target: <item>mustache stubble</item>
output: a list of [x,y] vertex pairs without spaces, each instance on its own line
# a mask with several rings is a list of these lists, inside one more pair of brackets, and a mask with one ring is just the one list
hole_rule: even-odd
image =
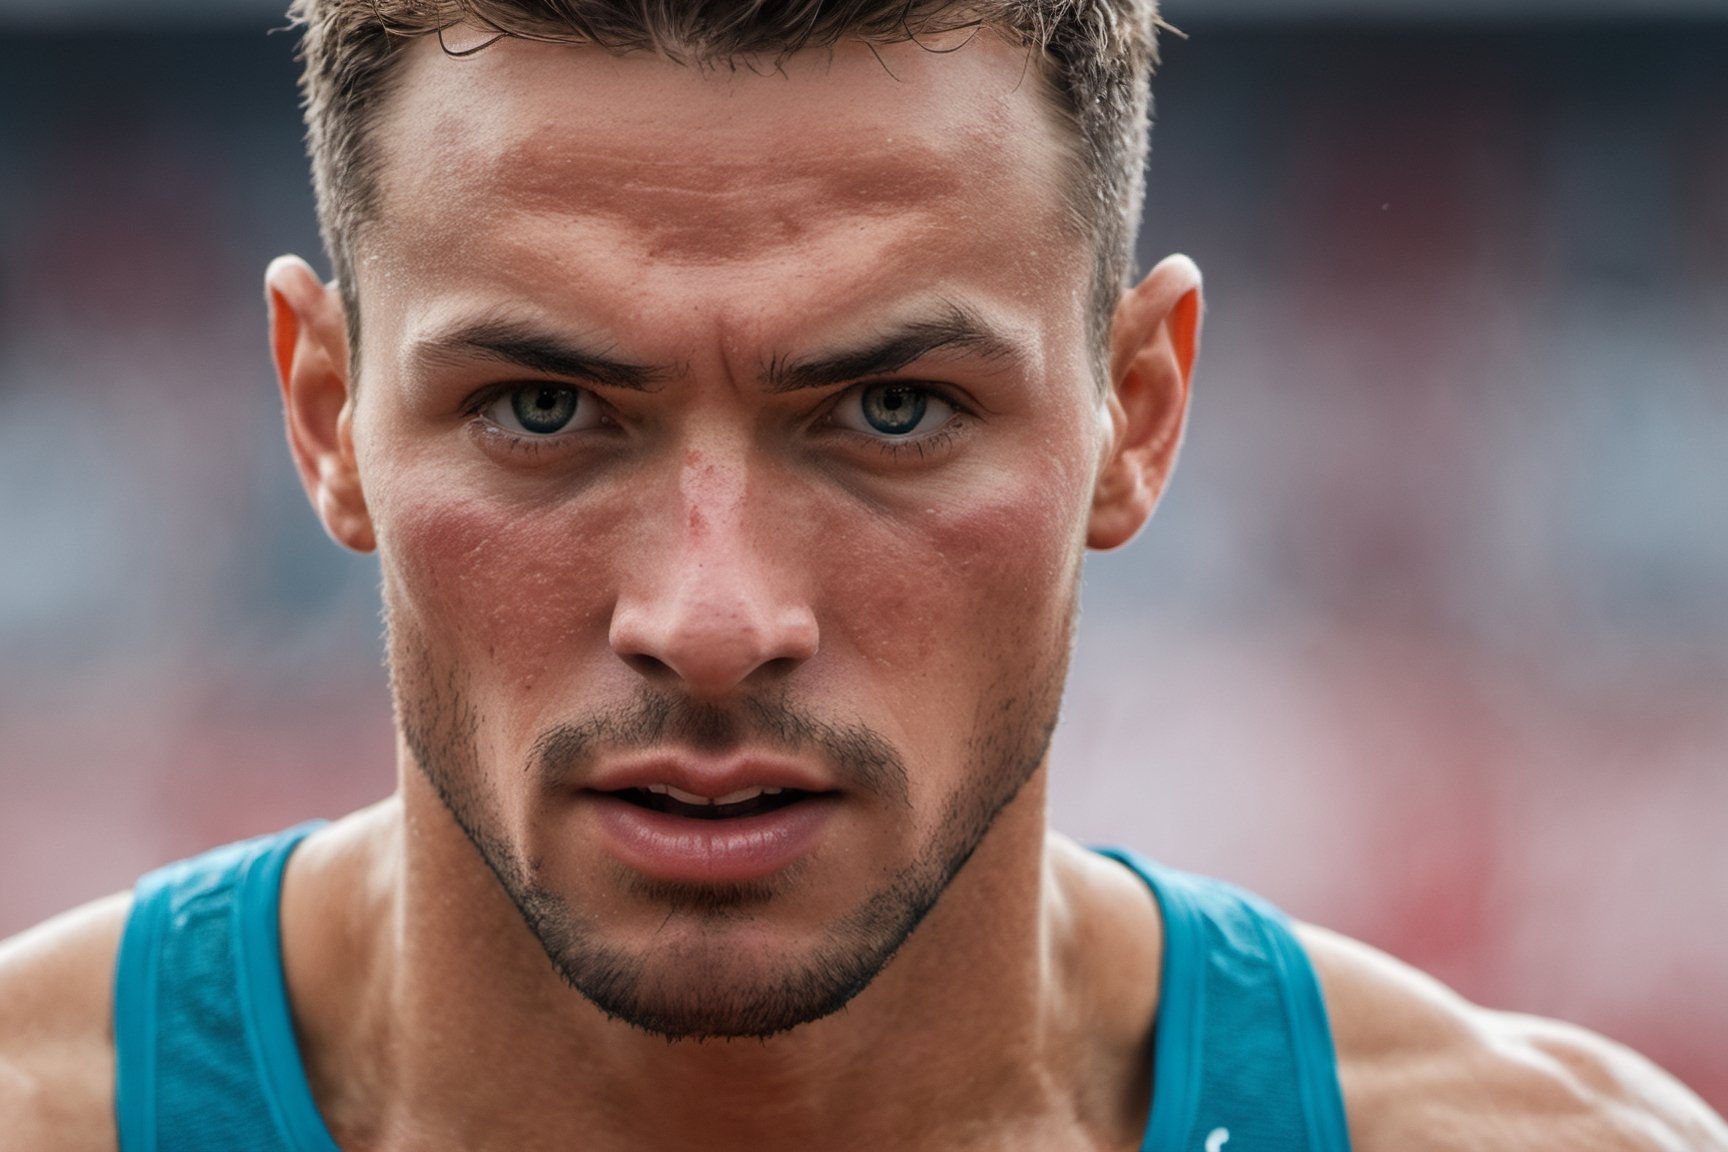
[[866,725],[822,720],[781,699],[754,695],[730,707],[710,704],[643,684],[629,703],[552,727],[538,736],[529,753],[528,766],[542,788],[557,790],[578,786],[602,757],[644,749],[682,746],[696,752],[725,753],[753,743],[793,756],[819,755],[833,771],[841,788],[878,797],[909,809],[911,803],[909,774],[902,757],[890,742]]

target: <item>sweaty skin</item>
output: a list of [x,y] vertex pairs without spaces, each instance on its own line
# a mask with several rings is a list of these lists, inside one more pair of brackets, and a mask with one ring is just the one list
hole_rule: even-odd
[[[1022,53],[985,34],[944,55],[907,45],[794,57],[782,72],[693,70],[657,58],[507,41],[460,61],[417,42],[379,128],[383,201],[359,251],[360,373],[352,380],[340,296],[294,259],[269,269],[272,338],[295,460],[325,527],[344,546],[379,551],[400,728],[397,794],[312,836],[290,862],[282,900],[284,962],[301,1047],[321,1113],[347,1152],[395,1149],[1137,1150],[1146,1124],[1163,931],[1142,883],[1045,828],[1046,745],[1066,670],[1083,549],[1124,545],[1149,517],[1176,458],[1200,332],[1199,273],[1178,256],[1122,296],[1104,355],[1088,345],[1089,249],[1069,221],[1066,131]],[[1303,929],[1331,1010],[1353,1144],[1362,1151],[1728,1149],[1728,1131],[1694,1096],[1640,1058],[1582,1031],[1474,1008],[1397,962],[1319,929]],[[904,770],[870,772],[826,752],[801,763],[832,793],[814,849],[752,885],[646,884],[618,859],[589,784],[628,758],[614,748],[568,752],[644,699],[674,699],[735,720],[768,703],[880,742]],[[0,1149],[113,1149],[110,979],[127,899],[121,895],[58,919],[0,948]],[[759,1039],[669,1040],[608,1015],[565,984],[596,948],[632,967],[630,1012],[697,1035],[749,1031],[737,1010],[818,969],[838,942],[893,956],[843,1008]],[[915,433],[887,437],[863,418],[869,388],[898,382],[932,404]],[[519,425],[518,389],[577,402],[568,428],[538,436]],[[912,358],[848,376],[845,366],[889,336],[948,335]],[[920,911],[918,895],[941,897],[905,939],[859,910]],[[704,751],[688,730],[654,754],[694,761]],[[530,931],[524,901],[553,926]]]

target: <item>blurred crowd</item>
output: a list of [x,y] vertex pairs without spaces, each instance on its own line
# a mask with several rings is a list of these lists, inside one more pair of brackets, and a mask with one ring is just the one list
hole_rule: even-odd
[[[1728,20],[1712,25],[1432,31],[1191,26],[1165,49],[1142,255],[1187,250],[1207,272],[1211,309],[1191,431],[1168,503],[1134,548],[1092,560],[1076,666],[1054,760],[1055,823],[1086,840],[1124,842],[1174,863],[1226,876],[1432,970],[1481,1002],[1567,1016],[1641,1047],[1728,1110],[1728,438]],[[372,564],[323,540],[290,468],[264,347],[261,274],[269,255],[317,249],[294,100],[290,37],[256,33],[0,35],[0,936],[215,842],[344,811],[388,792],[394,765]]]

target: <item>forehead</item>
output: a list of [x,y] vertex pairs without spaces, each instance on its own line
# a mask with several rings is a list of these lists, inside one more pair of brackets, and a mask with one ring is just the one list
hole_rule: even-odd
[[411,45],[389,106],[375,130],[381,200],[361,262],[408,257],[421,275],[440,262],[471,267],[477,258],[546,261],[579,252],[598,272],[607,255],[623,255],[641,267],[744,266],[879,232],[899,244],[950,245],[1013,233],[1066,231],[1070,135],[1028,53],[985,31],[940,53],[913,44],[870,46],[858,42],[795,55],[778,66],[692,67],[649,54],[613,55],[592,47],[505,40],[465,58],[449,57],[433,37]]

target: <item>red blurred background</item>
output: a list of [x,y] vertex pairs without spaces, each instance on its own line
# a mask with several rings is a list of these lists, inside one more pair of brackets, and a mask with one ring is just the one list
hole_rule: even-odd
[[[1081,641],[1054,768],[1055,823],[1087,840],[1129,843],[1173,863],[1228,877],[1433,971],[1478,1001],[1578,1020],[1642,1049],[1728,1108],[1728,312],[1728,21],[1408,22],[1217,20],[1199,0],[1171,12],[1190,37],[1167,42],[1142,255],[1187,250],[1207,270],[1211,307],[1192,431],[1170,499],[1141,542],[1091,564]],[[392,753],[372,565],[325,542],[296,488],[264,351],[260,276],[271,254],[317,250],[293,91],[292,38],[229,19],[114,30],[99,21],[30,28],[0,10],[0,936],[210,844],[365,804],[391,788]]]

